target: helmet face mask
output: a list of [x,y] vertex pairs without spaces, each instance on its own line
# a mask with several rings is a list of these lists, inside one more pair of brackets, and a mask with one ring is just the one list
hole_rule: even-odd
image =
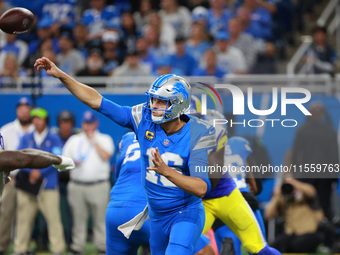
[[[151,121],[158,124],[170,121],[171,120],[177,118],[185,112],[189,108],[191,93],[191,88],[188,82],[183,78],[179,76],[172,74],[168,74],[161,76],[152,84],[150,88],[146,93],[148,97],[147,104],[146,108],[151,111]],[[153,109],[152,105],[154,99],[158,99],[166,101],[166,107],[163,109]],[[165,113],[161,116],[154,116],[152,113],[154,111],[161,111]]]

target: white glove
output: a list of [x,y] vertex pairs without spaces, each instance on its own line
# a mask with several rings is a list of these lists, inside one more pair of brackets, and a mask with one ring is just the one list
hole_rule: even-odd
[[75,164],[73,160],[71,158],[63,156],[59,156],[61,159],[62,160],[60,164],[56,165],[57,164],[53,164],[54,167],[58,169],[59,172],[62,172],[71,170],[75,168]]

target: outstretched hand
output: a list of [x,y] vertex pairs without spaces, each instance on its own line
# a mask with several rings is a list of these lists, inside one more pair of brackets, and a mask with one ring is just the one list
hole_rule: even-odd
[[47,74],[52,76],[56,78],[60,78],[60,76],[62,72],[52,61],[45,57],[44,57],[37,59],[34,65],[37,69],[37,71],[42,70],[40,69],[45,69]]
[[153,166],[147,167],[147,170],[153,170],[159,174],[166,176],[169,170],[169,167],[166,165],[161,157],[160,153],[158,148],[157,148],[151,152],[152,157]]

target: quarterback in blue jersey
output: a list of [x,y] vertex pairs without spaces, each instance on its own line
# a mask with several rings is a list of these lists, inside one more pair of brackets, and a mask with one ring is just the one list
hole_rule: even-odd
[[[234,179],[238,188],[253,211],[259,225],[261,229],[263,236],[265,236],[265,230],[263,220],[259,208],[258,203],[254,195],[261,193],[260,180],[255,180],[253,174],[250,172],[242,171],[241,167],[248,165],[249,157],[252,152],[249,143],[245,138],[241,137],[234,136],[228,140],[225,150],[224,164],[227,166],[233,166],[238,171],[230,171],[230,174]],[[224,238],[232,238],[236,255],[241,255],[241,243],[235,234],[231,231],[229,227],[223,224],[220,220],[216,220],[213,226],[215,233],[216,242],[219,250],[221,250],[221,246]]]
[[0,199],[1,197],[4,185],[10,180],[8,173],[13,170],[23,168],[45,168],[52,165],[60,171],[70,170],[74,168],[75,165],[72,159],[67,157],[62,156],[58,156],[44,151],[33,149],[26,149],[15,151],[4,151],[4,145],[3,138],[0,133]]
[[197,118],[188,116],[183,113],[189,108],[191,93],[191,87],[186,80],[173,74],[166,74],[156,79],[147,92],[148,99],[146,103],[130,107],[122,107],[102,97],[96,90],[77,81],[62,71],[52,62],[44,57],[36,60],[35,66],[38,70],[45,69],[47,74],[59,79],[78,99],[93,109],[98,111],[122,126],[131,128],[135,132],[140,145],[141,153],[141,168],[142,182],[145,189],[148,205],[138,219],[146,219],[145,215],[147,211],[150,218],[150,247],[153,255],[164,254],[193,254],[195,246],[204,227],[204,208],[201,200],[211,188],[211,183],[206,173],[196,170],[208,165],[208,150],[214,148],[216,143],[215,128],[208,123]]
[[[145,195],[144,189],[141,183],[141,178],[140,159],[141,153],[139,144],[135,134],[132,131],[123,136],[119,146],[120,155],[117,161],[115,173],[117,180],[110,193],[110,202],[109,202],[106,214],[106,253],[112,255],[135,255],[140,245],[147,244],[149,243],[150,233],[149,221],[145,222],[139,231],[134,231],[128,239],[117,229],[120,225],[128,221],[144,209],[147,202]],[[195,254],[213,255],[214,253],[208,239],[202,234],[195,248]]]
[[[239,237],[247,251],[252,254],[265,255],[277,255],[281,253],[275,249],[268,246],[262,234],[255,217],[235,183],[228,172],[220,178],[216,186],[204,196],[203,203],[205,210],[206,219],[203,234],[207,233],[212,226],[216,219],[220,219],[225,224]],[[201,113],[201,103],[197,97],[192,97],[190,112],[192,112],[199,116]],[[200,117],[210,121],[223,118],[220,113],[213,111],[207,111],[207,115],[202,115]],[[219,141],[225,134],[220,127],[220,131],[217,135],[217,145],[221,144],[223,147],[219,146],[213,149],[218,153],[222,147],[224,152],[224,145],[223,140]],[[216,165],[216,163],[209,159],[209,165]],[[220,161],[219,157],[215,157],[215,159]],[[222,164],[225,164],[224,159]]]

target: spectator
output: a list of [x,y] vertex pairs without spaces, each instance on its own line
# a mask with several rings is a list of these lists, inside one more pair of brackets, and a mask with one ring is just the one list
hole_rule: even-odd
[[186,52],[186,41],[184,37],[180,36],[179,35],[176,39],[176,53],[171,55],[170,56],[169,58],[171,67],[176,68],[182,71],[182,74],[186,76],[190,76],[198,65],[195,59],[191,55]]
[[147,40],[145,37],[141,37],[137,39],[136,46],[136,50],[140,59],[141,63],[142,63],[146,66],[147,66],[151,74],[155,69],[155,64],[156,60],[154,56],[150,53],[149,49],[150,45],[149,45]]
[[310,184],[304,183],[290,177],[285,179],[282,185],[276,187],[272,198],[265,209],[265,219],[277,218],[281,214],[284,218],[284,233],[277,237],[271,246],[283,253],[311,253],[316,252],[316,249],[321,241],[319,234],[317,232],[318,227],[323,217],[323,213],[317,206],[317,196],[315,188]]
[[51,48],[53,47],[54,50],[57,50],[58,46],[58,42],[56,39],[52,39],[52,34],[49,28],[52,26],[52,19],[48,17],[45,18],[41,20],[40,20],[37,26],[37,32],[36,30],[37,38],[29,43],[28,48],[28,55],[30,59],[24,63],[28,67],[30,67],[35,63],[33,62],[36,57],[37,56],[41,56],[41,52],[39,50],[41,46],[41,44],[48,40],[49,40],[51,44]]
[[0,87],[20,88],[22,82],[21,78],[26,77],[27,77],[27,74],[24,69],[21,69],[18,62],[17,57],[17,56],[11,53],[8,53],[5,58],[3,69],[0,74]]
[[75,49],[80,51],[84,59],[86,59],[88,56],[88,51],[91,46],[90,42],[88,40],[88,33],[89,35],[88,29],[81,23],[77,23],[79,24],[76,24],[73,30],[74,42],[74,47]]
[[240,50],[232,46],[230,46],[229,41],[229,34],[226,32],[221,31],[216,34],[215,39],[215,45],[214,50],[216,51],[217,59],[217,63],[218,67],[224,71],[226,73],[241,74],[245,74],[247,70],[246,63],[244,56]]
[[154,9],[152,5],[152,0],[141,0],[139,4],[139,9],[133,15],[134,18],[139,30],[142,31],[143,27],[148,23],[149,17],[150,12]]
[[160,16],[156,11],[152,11],[148,16],[149,18],[149,22],[143,29],[145,35],[148,31],[150,27],[155,27],[160,33],[160,42],[165,45],[169,48],[169,51],[174,51],[174,43],[176,35],[176,31],[175,30],[170,24],[163,22]]
[[[61,254],[65,248],[65,244],[60,213],[60,196],[57,190],[58,184],[58,170],[52,166],[42,169],[21,169],[16,179],[27,180],[25,186],[30,186],[35,184],[42,179],[46,179],[46,185],[39,198],[30,194],[20,189],[17,190],[17,221],[16,228],[15,245],[14,249],[17,254],[22,254],[28,252],[33,222],[39,208],[47,222],[48,228],[48,235],[51,246],[51,251],[55,254]],[[46,110],[42,108],[34,108],[31,112],[32,123],[37,131],[24,135],[21,139],[18,149],[32,148],[39,149],[52,153],[61,154],[62,145],[61,141],[57,135],[51,133],[48,128],[48,122],[49,118]]]
[[156,72],[154,72],[153,76],[158,76],[167,74],[172,73],[178,75],[183,75],[182,70],[175,67],[171,66],[171,63],[169,57],[165,57],[167,58],[158,59],[156,62]]
[[191,24],[191,15],[189,11],[186,7],[182,6],[179,5],[178,0],[161,0],[161,9],[159,12],[159,14],[163,22],[172,26],[176,32],[176,36],[180,35],[183,36],[188,37],[190,32]]
[[244,32],[248,33],[257,39],[269,40],[272,39],[272,18],[270,13],[264,8],[259,5],[256,0],[245,0],[244,5],[240,7],[237,11],[237,15],[242,19]]
[[250,72],[256,74],[275,74],[277,73],[277,69],[276,64],[277,64],[276,57],[276,49],[274,43],[270,42],[266,42],[265,45],[265,52],[257,56],[256,64],[253,67]]
[[104,57],[104,64],[103,69],[107,74],[112,75],[114,69],[118,66],[121,61],[122,55],[122,53],[119,48],[119,34],[115,31],[106,31],[103,33],[102,42],[104,43],[102,43],[104,51],[103,55]]
[[42,10],[43,18],[48,17],[52,19],[52,26],[49,28],[52,33],[55,37],[58,37],[60,29],[62,28],[73,29],[75,25],[76,8],[76,0],[65,0],[61,1],[57,0],[48,0],[44,5]]
[[[15,180],[15,176],[18,171],[11,171],[11,181],[5,185],[1,200],[0,223],[0,254],[4,255],[9,246],[11,241],[12,227],[14,223],[15,219],[17,203],[16,195]],[[4,145],[6,150],[17,150],[20,140],[23,135],[33,131],[34,127],[31,123],[30,115],[31,105],[30,101],[26,97],[22,97],[18,102],[16,108],[16,119],[13,121],[5,125],[1,129],[1,134],[3,135],[5,144]]]
[[[297,131],[295,135],[292,153],[292,162],[294,165],[315,164],[339,164],[339,159],[337,135],[326,111],[322,103],[317,101],[310,103],[309,110],[312,115],[307,117],[306,121]],[[312,184],[316,189],[320,202],[322,208],[326,217],[331,220],[333,216],[331,210],[331,205],[332,183],[336,183],[337,179],[336,180],[337,175],[333,173],[324,173],[313,173],[313,179],[301,179],[305,182]],[[306,175],[296,177],[306,178]]]
[[[77,76],[85,76],[100,77],[107,76],[107,73],[104,72],[103,69],[104,60],[102,56],[101,50],[97,49],[92,49],[90,54],[86,61],[86,68],[81,71],[77,73]],[[99,82],[95,84],[92,84],[92,87],[105,87],[105,83]]]
[[305,69],[305,73],[313,73],[317,74],[326,73],[334,75],[335,62],[337,58],[336,53],[327,42],[327,31],[325,27],[316,27],[313,32],[313,43],[309,51],[307,51],[305,59],[306,64]]
[[6,32],[6,41],[4,45],[0,48],[0,70],[4,69],[3,68],[4,62],[6,55],[10,53],[14,54],[17,58],[19,64],[22,65],[24,61],[28,55],[28,48],[27,44],[23,41],[21,40],[17,40],[17,35],[11,34],[7,34]]
[[82,23],[88,28],[89,32],[89,40],[101,39],[102,35],[105,30],[107,23],[111,21],[112,22],[119,23],[119,13],[114,6],[110,5],[106,6],[106,0],[90,0],[90,4],[91,8],[84,11],[81,19],[81,23]]
[[204,68],[199,68],[194,71],[193,76],[213,76],[218,78],[222,78],[226,73],[221,69],[218,67],[217,62],[217,58],[216,53],[212,50],[210,49],[205,52],[205,54],[204,59],[206,67]]
[[[69,181],[69,177],[70,173],[69,171],[59,172],[59,185],[60,199],[61,217],[63,225],[66,244],[69,246],[72,240],[72,216],[70,207],[67,200],[67,185]],[[75,117],[71,111],[64,110],[58,113],[57,121],[59,129],[56,133],[60,138],[64,146],[70,137],[78,132],[74,129],[75,121]]]
[[211,43],[208,40],[208,36],[207,32],[204,27],[200,24],[198,23],[194,23],[192,27],[192,30],[191,35],[188,41],[187,42],[186,49],[187,47],[187,52],[193,56],[199,64],[206,51],[212,47]]
[[141,36],[141,31],[138,29],[135,21],[132,14],[130,12],[126,12],[122,14],[121,21],[122,39],[124,43],[124,45],[127,51],[131,50],[135,50],[135,46],[137,38]]
[[137,51],[130,51],[132,52],[128,52],[128,53],[123,64],[115,69],[113,76],[122,76],[131,77],[148,76],[151,74],[149,69],[148,68],[148,67],[141,63],[140,62],[139,57]]
[[74,75],[79,71],[85,67],[85,63],[84,59],[81,54],[78,50],[74,49],[73,42],[73,38],[70,32],[65,32],[61,34],[59,41],[59,44],[60,52],[57,56],[57,60],[62,70],[71,74],[72,75]]
[[68,195],[68,199],[73,217],[72,242],[70,248],[71,254],[79,254],[83,251],[86,241],[87,231],[88,213],[92,214],[93,224],[93,240],[99,254],[105,254],[105,217],[106,207],[109,200],[110,184],[109,180],[110,170],[110,159],[114,152],[114,145],[111,137],[107,135],[103,134],[98,131],[98,119],[92,112],[88,111],[84,113],[82,121],[82,132],[71,137],[66,143],[63,150],[63,155],[67,155],[73,159],[76,164],[76,168],[70,172],[70,181],[67,189]]
[[212,34],[210,35],[215,36],[218,31],[226,31],[227,29],[228,22],[231,17],[231,13],[228,9],[226,5],[226,1],[224,0],[210,0],[209,3],[210,3],[210,7],[208,13],[208,31]]
[[208,10],[204,7],[200,6],[196,6],[192,11],[192,19],[194,23],[198,23],[201,24],[206,30],[208,27]]
[[161,32],[159,28],[155,26],[149,26],[145,36],[150,46],[149,50],[152,55],[156,58],[161,58],[166,57],[171,54],[175,52],[175,49],[173,44],[172,43],[170,45],[168,41],[162,41],[161,38]]
[[230,37],[229,41],[230,45],[241,50],[245,58],[247,66],[247,70],[251,70],[253,68],[257,58],[257,54],[262,51],[264,46],[259,46],[264,44],[262,40],[258,40],[256,41],[260,43],[254,43],[255,39],[249,34],[243,32],[242,27],[242,22],[240,18],[239,17],[235,17],[230,19],[228,25],[228,29]]

